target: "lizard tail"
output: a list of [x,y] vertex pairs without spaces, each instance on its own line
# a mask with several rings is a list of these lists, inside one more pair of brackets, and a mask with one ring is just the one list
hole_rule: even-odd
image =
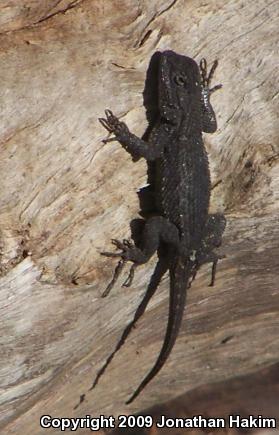
[[170,295],[169,310],[168,323],[164,341],[162,348],[155,364],[136,390],[126,403],[129,404],[134,400],[159,371],[163,366],[167,359],[174,345],[178,335],[183,316],[184,309],[186,301],[186,293],[189,280],[192,274],[192,264],[189,260],[186,264],[179,258],[174,260],[174,264],[170,268]]
[[136,311],[133,319],[126,327],[123,332],[123,333],[114,350],[109,356],[104,364],[98,372],[94,381],[89,391],[93,389],[97,384],[100,378],[103,374],[110,363],[114,356],[124,344],[126,340],[139,318],[143,315],[148,304],[158,287],[163,276],[167,271],[169,267],[169,260],[161,255],[153,273],[150,281],[145,295],[139,306]]

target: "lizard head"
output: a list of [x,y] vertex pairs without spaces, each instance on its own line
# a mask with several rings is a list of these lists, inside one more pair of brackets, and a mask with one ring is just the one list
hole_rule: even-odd
[[191,105],[196,103],[197,99],[201,99],[201,95],[200,74],[198,66],[194,60],[185,56],[179,55],[172,51],[165,51],[161,53],[159,72],[159,108],[161,116],[165,121],[176,125],[179,124],[183,115],[191,110]]

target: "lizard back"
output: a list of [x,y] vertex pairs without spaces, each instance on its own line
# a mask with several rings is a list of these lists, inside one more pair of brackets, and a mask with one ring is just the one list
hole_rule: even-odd
[[207,154],[203,144],[202,135],[202,128],[201,89],[199,68],[194,60],[177,54],[167,50],[162,55],[159,71],[159,103],[160,117],[150,136],[150,142],[159,140],[162,136],[166,137],[163,156],[155,162],[155,189],[157,201],[156,205],[160,213],[166,217],[178,227],[184,245],[190,250],[198,249],[201,241],[208,214],[210,194],[210,178]]

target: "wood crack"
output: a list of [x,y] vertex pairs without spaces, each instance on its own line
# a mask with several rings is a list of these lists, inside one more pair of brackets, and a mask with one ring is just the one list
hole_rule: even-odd
[[72,2],[65,8],[56,12],[54,12],[39,20],[38,21],[35,25],[42,22],[46,21],[54,17],[55,16],[60,14],[64,14],[70,10],[80,5],[84,0],[75,0]]
[[146,41],[150,36],[153,30],[151,29],[150,29],[145,33],[146,30],[150,25],[152,23],[159,17],[161,16],[168,11],[176,4],[178,0],[173,0],[173,2],[160,12],[153,14],[153,15],[148,22],[147,22],[142,31],[141,34],[145,34],[134,44],[133,48],[139,48],[144,45],[144,44]]
[[[66,7],[62,9],[52,13],[44,17],[39,19],[39,20],[34,22],[15,29],[9,30],[2,32],[0,32],[0,35],[6,35],[24,30],[33,28],[33,27],[37,26],[41,23],[50,19],[57,15],[66,13],[70,10],[73,9],[81,4],[84,0],[75,0],[72,2]],[[61,1],[62,0],[59,0],[54,7],[50,8],[52,9],[58,6]]]

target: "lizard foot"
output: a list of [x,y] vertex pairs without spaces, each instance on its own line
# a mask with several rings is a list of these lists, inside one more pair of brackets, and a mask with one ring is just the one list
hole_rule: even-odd
[[208,74],[207,69],[207,63],[206,59],[202,58],[200,62],[201,80],[202,87],[208,89],[210,94],[221,88],[222,88],[222,84],[219,84],[210,89],[210,84],[215,71],[218,65],[218,61],[216,60],[215,60]]
[[113,113],[113,112],[107,109],[105,112],[106,118],[99,118],[100,123],[101,123],[106,130],[110,133],[114,133],[115,134],[115,138],[107,139],[103,141],[106,142],[116,139],[117,140],[122,137],[128,134],[129,130],[125,123],[120,121],[119,120]]
[[122,241],[116,239],[112,239],[112,243],[119,249],[123,252],[103,252],[100,254],[110,257],[120,257],[125,261],[131,261],[135,263],[141,263],[142,258],[142,254],[141,250],[136,247],[132,242],[126,239]]
[[121,258],[116,267],[114,273],[113,277],[111,281],[106,288],[101,297],[106,297],[110,292],[116,282],[122,271],[127,261],[132,261],[134,264],[131,266],[129,274],[122,286],[125,287],[130,287],[132,283],[134,278],[134,274],[135,270],[138,265],[138,261],[140,254],[141,256],[141,251],[130,241],[124,238],[122,242],[116,239],[112,239],[112,243],[119,249],[123,252],[101,252],[101,254],[110,257],[121,257]]

